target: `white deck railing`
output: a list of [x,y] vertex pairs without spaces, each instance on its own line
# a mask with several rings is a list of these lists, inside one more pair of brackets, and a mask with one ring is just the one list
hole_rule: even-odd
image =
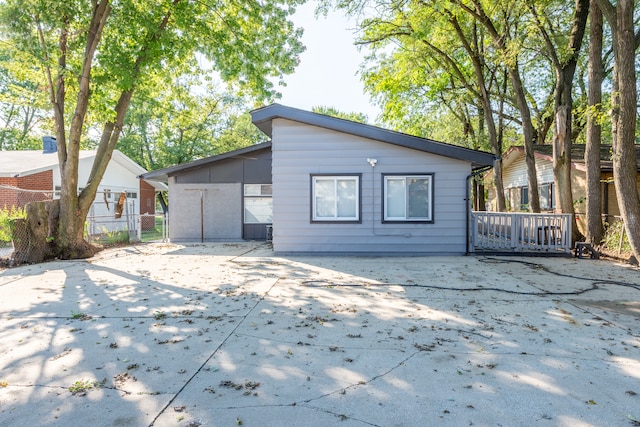
[[470,233],[473,251],[484,250],[522,252],[528,251],[571,252],[571,214],[502,213],[496,212],[471,212],[471,228]]

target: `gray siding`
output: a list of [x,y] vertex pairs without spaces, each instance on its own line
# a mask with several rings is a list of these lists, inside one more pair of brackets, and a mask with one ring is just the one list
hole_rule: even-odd
[[169,182],[170,201],[169,220],[170,225],[169,230],[171,242],[201,241],[204,237],[204,241],[230,241],[242,239],[242,184],[238,183],[224,184],[183,184],[175,183],[175,179],[171,178]]
[[[266,239],[266,225],[251,224],[243,225],[243,184],[271,184],[271,151],[270,147],[242,155],[199,165],[195,167],[177,171],[171,174],[169,179],[170,205],[170,239],[175,242],[201,241],[204,227],[204,241],[218,241],[248,239]],[[203,190],[204,223],[201,223],[200,206],[200,190]]]
[[175,182],[181,184],[206,183],[271,183],[271,150],[267,148],[262,150],[256,151],[243,156],[235,157],[202,165],[195,168],[177,172],[170,176],[175,177]]
[[[273,186],[274,250],[279,253],[310,253],[427,254],[460,254],[466,251],[466,177],[472,172],[470,163],[312,126],[275,118],[273,125],[272,153],[273,157]],[[382,174],[386,173],[432,173],[434,177],[434,222],[430,224],[406,223],[402,224],[382,223]],[[361,224],[312,224],[310,220],[311,203],[310,174],[361,174]],[[367,157],[379,160],[374,169],[367,162]]]

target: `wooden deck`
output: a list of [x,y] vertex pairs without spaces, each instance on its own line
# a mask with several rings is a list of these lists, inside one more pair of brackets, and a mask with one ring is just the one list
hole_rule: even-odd
[[571,214],[549,214],[485,212],[471,212],[470,233],[472,252],[488,251],[495,252],[533,252],[570,253],[572,248],[571,241]]

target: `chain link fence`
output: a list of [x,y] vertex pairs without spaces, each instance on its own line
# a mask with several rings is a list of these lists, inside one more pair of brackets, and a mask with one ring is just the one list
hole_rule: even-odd
[[611,215],[603,215],[603,218],[605,226],[605,236],[604,236],[601,249],[604,253],[606,255],[617,258],[627,259],[632,255],[632,251],[624,225],[622,217]]
[[[168,216],[163,214],[141,214],[138,210],[137,193],[126,191],[116,192],[109,190],[98,192],[87,216],[85,227],[85,237],[89,242],[106,245],[119,244],[124,244],[137,241],[168,241]],[[0,184],[0,266],[22,261],[13,259],[16,244],[28,244],[29,237],[28,228],[22,220],[26,218],[25,206],[31,202],[53,200],[55,193],[49,190],[27,190]]]
[[26,218],[25,208],[28,203],[39,201],[45,201],[53,199],[53,191],[49,190],[37,190],[23,189],[7,185],[0,184],[0,260],[10,259],[14,249],[14,241],[24,241],[28,239],[26,228],[17,226],[16,221],[22,219]]
[[161,214],[148,214],[126,213],[120,220],[111,216],[105,215],[91,215],[87,217],[87,221],[85,229],[86,233],[86,237],[89,242],[108,245],[123,244],[135,242],[168,241],[168,216]]

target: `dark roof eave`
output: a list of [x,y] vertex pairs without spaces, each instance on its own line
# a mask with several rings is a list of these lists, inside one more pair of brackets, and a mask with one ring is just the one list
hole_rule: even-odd
[[220,154],[173,166],[145,173],[139,177],[143,179],[165,182],[168,181],[169,176],[174,175],[175,173],[204,166],[213,163],[228,159],[271,147],[271,142],[264,142],[262,143]]
[[280,118],[329,129],[353,135],[443,156],[470,162],[474,169],[492,165],[495,159],[493,154],[435,141],[385,129],[378,127],[302,110],[277,104],[273,104],[251,112],[253,123],[263,132],[271,138],[272,134],[272,119]]

